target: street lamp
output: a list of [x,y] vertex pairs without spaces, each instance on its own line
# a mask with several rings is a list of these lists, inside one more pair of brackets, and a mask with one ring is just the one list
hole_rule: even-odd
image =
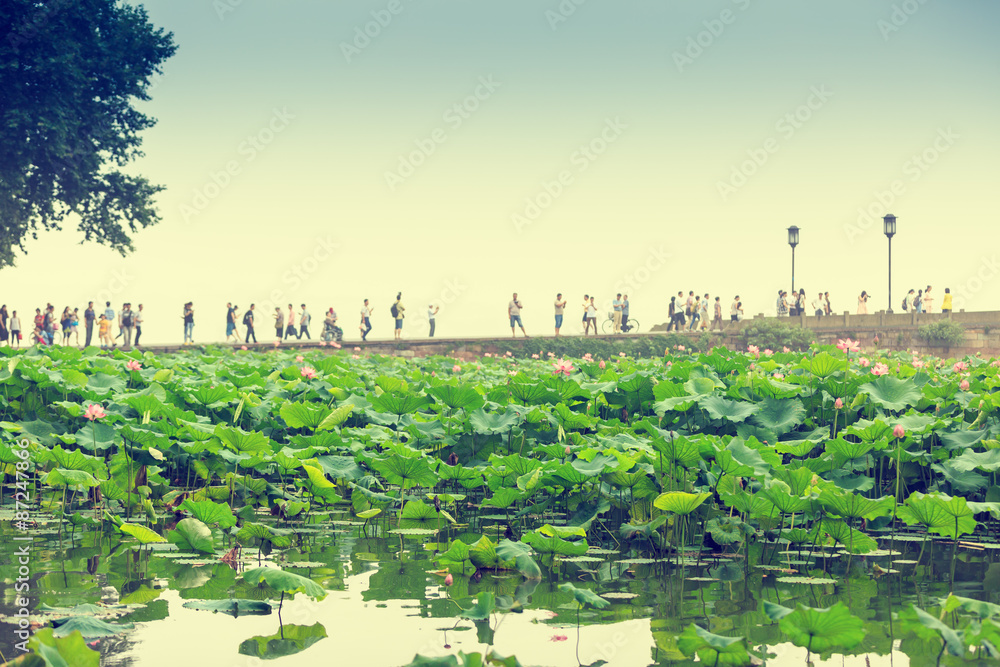
[[792,226],[787,229],[788,235],[788,242],[792,250],[792,272],[791,281],[793,298],[795,294],[795,289],[794,278],[795,274],[794,267],[795,266],[794,259],[795,246],[799,243],[799,228],[796,226]]
[[887,313],[892,314],[891,277],[891,240],[896,232],[896,217],[891,214],[886,214],[883,219],[884,225],[884,233],[888,240],[888,297],[889,303]]

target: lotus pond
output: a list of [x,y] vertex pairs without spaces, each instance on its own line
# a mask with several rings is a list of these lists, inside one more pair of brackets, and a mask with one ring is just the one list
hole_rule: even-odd
[[1000,467],[998,363],[976,358],[946,361],[860,349],[847,341],[802,352],[672,350],[660,358],[579,359],[488,357],[470,363],[443,357],[409,359],[322,350],[253,352],[216,348],[163,355],[55,348],[0,352],[0,460],[3,473],[0,538],[0,652],[18,665],[410,665],[723,665],[820,663],[862,665],[995,664],[1000,656]]

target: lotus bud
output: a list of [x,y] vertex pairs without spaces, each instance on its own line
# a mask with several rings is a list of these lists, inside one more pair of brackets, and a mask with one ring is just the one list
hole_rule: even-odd
[[959,388],[963,391],[968,391],[970,386],[970,384],[968,380],[967,379],[963,379],[959,386]]
[[450,573],[445,576],[444,582],[445,586],[450,587],[453,583],[454,582],[453,575]]
[[571,449],[567,444],[564,449],[564,453],[567,457],[568,456],[571,454]]
[[843,408],[843,402],[841,398],[837,398],[834,405],[835,409],[839,409],[838,410]]
[[903,426],[898,424],[893,428],[893,433],[894,437],[899,438],[903,438],[905,435],[905,430]]

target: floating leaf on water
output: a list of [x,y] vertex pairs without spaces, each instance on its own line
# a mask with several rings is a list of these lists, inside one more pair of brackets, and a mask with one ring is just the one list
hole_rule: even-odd
[[832,584],[838,581],[834,579],[814,577],[794,576],[777,577],[777,581],[784,583],[786,583],[817,585]]
[[[886,557],[896,555],[902,555],[902,552],[893,550],[881,549],[876,549],[876,550],[869,552],[855,555],[862,557]],[[841,552],[846,554],[848,552]]]
[[407,536],[415,536],[432,535],[437,533],[440,531],[435,528],[395,528],[388,531],[391,533],[399,534]]
[[687,577],[685,578],[687,581],[702,582],[708,582],[719,581],[719,579],[711,577]]
[[920,562],[917,560],[899,559],[901,560],[895,560],[891,562],[891,565],[914,565]]
[[917,535],[909,535],[905,534],[903,535],[897,535],[893,538],[891,538],[887,535],[877,537],[880,539],[901,542],[923,542],[931,536]]
[[631,558],[629,559],[624,559],[616,561],[617,563],[631,565],[641,565],[652,564],[664,561],[658,561],[654,559],[644,558]]
[[607,555],[618,554],[621,552],[617,550],[598,548],[591,548],[586,552],[591,555]]
[[562,558],[560,560],[563,562],[573,563],[580,562],[602,562],[606,559],[590,556],[579,556],[575,557]]
[[638,595],[633,593],[623,592],[605,592],[607,593],[602,593],[602,597],[609,599],[630,599],[638,597]]

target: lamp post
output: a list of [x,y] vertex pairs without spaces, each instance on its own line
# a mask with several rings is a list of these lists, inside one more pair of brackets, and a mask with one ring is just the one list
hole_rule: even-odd
[[788,235],[788,242],[792,250],[792,272],[791,279],[792,291],[793,297],[795,294],[795,285],[794,281],[795,277],[795,268],[794,254],[796,245],[799,243],[799,228],[796,226],[792,226],[787,229]]
[[893,311],[892,307],[891,284],[891,240],[896,232],[896,218],[893,214],[888,214],[883,217],[884,227],[884,233],[888,240],[888,298],[889,302],[887,312],[892,315]]

